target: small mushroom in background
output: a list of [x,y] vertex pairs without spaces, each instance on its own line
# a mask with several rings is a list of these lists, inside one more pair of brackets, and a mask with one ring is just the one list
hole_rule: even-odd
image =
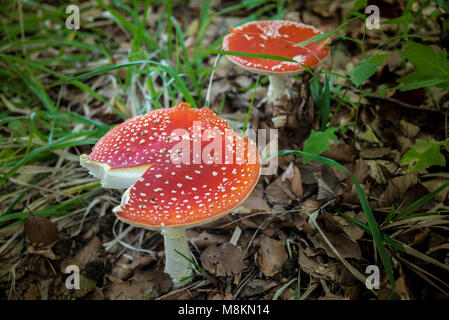
[[258,58],[226,55],[232,62],[249,71],[269,76],[270,82],[267,95],[268,101],[276,105],[282,96],[290,96],[289,90],[286,86],[283,76],[294,75],[304,72],[303,64],[311,68],[317,65],[329,56],[330,52],[330,48],[324,45],[324,41],[320,43],[311,42],[302,47],[295,45],[323,33],[312,26],[291,21],[277,20],[275,21],[262,21],[250,22],[235,28],[231,28],[231,33],[225,36],[223,42],[223,50],[262,54],[276,55],[291,59],[300,62],[298,63]]
[[261,166],[259,156],[255,144],[247,138],[241,137],[228,126],[227,122],[219,117],[210,108],[191,109],[189,104],[181,103],[169,109],[159,109],[128,120],[110,130],[94,147],[91,154],[81,156],[81,164],[89,170],[91,174],[101,179],[102,187],[113,188],[128,188],[123,195],[121,204],[113,209],[118,218],[127,223],[152,230],[162,230],[164,237],[166,263],[165,270],[172,278],[175,284],[179,285],[181,280],[192,273],[191,263],[187,260],[192,258],[186,236],[186,229],[206,223],[224,216],[244,201],[256,185],[260,175]]

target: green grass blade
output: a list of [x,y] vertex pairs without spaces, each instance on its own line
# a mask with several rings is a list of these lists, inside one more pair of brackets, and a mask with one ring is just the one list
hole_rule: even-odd
[[419,199],[413,203],[403,211],[399,214],[397,215],[397,219],[403,219],[433,198],[440,192],[449,186],[449,181],[446,182],[432,192],[425,196]]
[[[54,141],[50,143],[35,149],[17,162],[12,169],[5,174],[0,180],[0,187],[21,168],[20,167],[24,165],[38,155],[45,151],[50,150],[63,149],[72,146],[78,145],[82,145],[86,144],[85,140],[78,140],[70,142],[66,140],[76,139],[85,136],[87,137],[98,131],[95,130],[78,133],[73,133]],[[87,144],[88,144],[93,142],[88,141]]]
[[185,83],[173,68],[152,60],[140,60],[131,62],[112,65],[101,68],[95,71],[76,76],[67,80],[61,81],[56,84],[62,84],[64,83],[91,77],[109,72],[120,68],[133,66],[143,64],[149,64],[158,66],[171,76],[176,82],[178,86],[180,91],[183,95],[186,102],[191,103],[193,107],[197,107],[196,101],[194,100],[187,87]]
[[222,51],[218,50],[202,49],[204,48],[200,49],[211,54],[230,55],[234,56],[249,57],[259,58],[280,61],[286,61],[300,64],[299,62],[292,59],[276,55],[264,54],[250,53],[246,52],[232,51]]

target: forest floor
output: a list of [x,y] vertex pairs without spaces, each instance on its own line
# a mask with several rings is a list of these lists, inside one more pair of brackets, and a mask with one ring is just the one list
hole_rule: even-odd
[[[80,30],[68,30],[64,2],[5,1],[1,9],[3,27],[0,48],[1,79],[0,98],[0,299],[345,299],[449,299],[449,210],[448,188],[437,189],[449,179],[448,150],[439,144],[436,151],[444,160],[413,171],[401,160],[417,141],[444,141],[448,136],[447,118],[449,99],[448,90],[428,85],[401,92],[398,80],[416,69],[404,53],[409,39],[426,45],[445,59],[449,43],[448,13],[435,0],[409,6],[407,1],[378,1],[381,21],[408,16],[408,29],[399,21],[380,25],[380,29],[367,29],[359,16],[339,28],[355,6],[355,1],[176,1],[171,6],[142,2],[136,7],[125,1],[85,1],[81,6]],[[330,147],[320,154],[345,166],[347,172],[314,160],[305,162],[301,156],[289,154],[278,157],[278,171],[273,175],[262,176],[249,198],[231,214],[209,224],[189,229],[187,233],[198,267],[192,279],[176,289],[164,271],[164,245],[161,233],[132,227],[117,220],[111,209],[119,204],[123,190],[106,189],[79,164],[79,155],[89,153],[93,145],[110,127],[130,117],[186,100],[186,89],[198,106],[204,105],[211,69],[217,56],[203,49],[220,50],[222,38],[241,21],[280,19],[304,22],[331,34],[331,57],[317,67],[321,74],[289,77],[292,96],[276,107],[266,102],[267,78],[246,72],[222,56],[213,75],[210,107],[235,128],[242,128],[250,108],[250,128],[279,129],[278,150],[302,150],[311,132],[322,132],[315,143]],[[367,215],[350,174],[354,176],[365,193],[383,239],[394,279],[389,279],[367,224]],[[359,86],[350,81],[351,72],[367,58],[386,54]],[[77,265],[81,271],[80,290],[68,290],[66,284],[68,265]],[[364,280],[372,274],[370,265],[380,269],[379,289],[368,290]],[[336,130],[320,130],[319,112],[328,120],[327,126]],[[161,64],[130,64],[139,60],[152,60]],[[355,11],[364,18],[364,4]],[[417,156],[411,166],[426,160]],[[109,68],[122,63],[122,68]]]

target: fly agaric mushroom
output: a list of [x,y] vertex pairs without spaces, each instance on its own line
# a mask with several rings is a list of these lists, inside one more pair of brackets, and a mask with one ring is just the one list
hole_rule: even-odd
[[291,21],[277,20],[275,21],[262,21],[250,22],[235,28],[231,28],[231,33],[226,36],[223,41],[223,49],[227,51],[235,51],[248,53],[267,54],[280,56],[292,59],[300,63],[258,58],[226,55],[232,62],[247,70],[260,73],[269,76],[270,82],[267,95],[268,101],[274,104],[278,102],[281,97],[285,95],[289,96],[289,92],[286,87],[282,76],[293,75],[298,74],[303,72],[304,68],[301,64],[312,68],[329,56],[330,52],[330,48],[322,43],[312,42],[303,47],[295,45],[323,33],[312,26]]
[[227,122],[216,115],[209,108],[191,109],[189,104],[183,103],[168,109],[159,109],[128,120],[110,130],[94,147],[91,154],[81,156],[81,164],[89,169],[91,173],[101,179],[103,186],[114,188],[129,187],[124,194],[120,205],[112,209],[118,218],[127,223],[152,230],[162,230],[164,237],[166,263],[165,270],[172,278],[175,284],[179,284],[181,279],[191,274],[190,262],[186,258],[192,258],[186,236],[186,229],[206,223],[221,217],[239,205],[250,193],[256,184],[260,175],[261,166],[257,149],[253,142],[247,138],[242,138],[229,128]]

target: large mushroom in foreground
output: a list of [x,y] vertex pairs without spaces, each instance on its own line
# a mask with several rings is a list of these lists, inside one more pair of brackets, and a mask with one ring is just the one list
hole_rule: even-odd
[[298,62],[282,61],[258,58],[227,55],[230,60],[241,67],[252,72],[268,75],[270,82],[267,95],[268,101],[274,104],[278,103],[280,98],[285,95],[289,97],[289,92],[284,81],[283,76],[293,75],[301,73],[305,70],[302,64],[311,68],[315,66],[328,57],[330,53],[330,48],[324,44],[324,42],[317,43],[313,41],[304,46],[296,46],[294,45],[305,41],[322,33],[321,31],[312,26],[292,21],[278,20],[272,21],[257,21],[247,23],[235,28],[231,28],[231,33],[225,36],[222,44],[223,50],[251,53],[275,55],[289,58]]
[[247,138],[241,137],[232,130],[227,123],[208,108],[191,109],[189,104],[181,103],[169,109],[159,109],[128,120],[110,130],[94,147],[91,154],[81,156],[81,164],[89,169],[90,173],[99,178],[103,186],[109,188],[128,188],[123,195],[121,204],[113,209],[118,218],[127,223],[152,230],[162,230],[165,242],[165,270],[172,278],[175,284],[191,274],[192,270],[189,260],[191,256],[186,236],[186,228],[197,226],[222,217],[240,204],[250,193],[258,181],[261,168],[259,156],[255,144]]

